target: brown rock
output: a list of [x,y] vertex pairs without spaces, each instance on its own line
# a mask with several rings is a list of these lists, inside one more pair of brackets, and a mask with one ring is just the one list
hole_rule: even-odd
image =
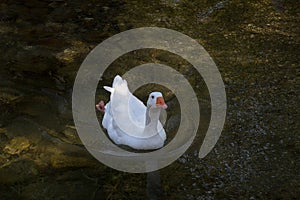
[[29,140],[27,138],[23,137],[16,137],[12,139],[9,144],[6,145],[3,150],[5,152],[12,155],[17,155],[28,149],[31,145]]

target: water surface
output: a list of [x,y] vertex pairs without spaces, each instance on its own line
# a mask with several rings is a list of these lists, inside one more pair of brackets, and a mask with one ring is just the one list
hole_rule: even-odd
[[[96,161],[83,147],[77,135],[72,118],[71,103],[72,86],[78,69],[86,56],[95,46],[112,35],[133,28],[148,26],[164,27],[181,32],[197,40],[210,54],[218,66],[226,87],[228,107],[227,117],[223,133],[213,151],[203,159],[198,158],[198,150],[204,136],[210,116],[210,99],[204,82],[188,62],[170,53],[151,49],[132,52],[121,57],[111,65],[100,82],[95,101],[102,99],[107,101],[110,96],[100,86],[110,83],[115,74],[122,74],[132,67],[145,63],[154,62],[168,65],[185,75],[197,92],[201,109],[200,127],[195,142],[185,154],[173,164],[159,171],[161,184],[159,192],[167,199],[298,199],[300,195],[299,172],[299,79],[299,9],[295,1],[283,0],[242,2],[237,0],[192,1],[174,0],[148,1],[112,1],[98,0],[84,1],[19,1],[5,0],[0,3],[0,159],[0,199],[147,199],[147,180],[154,180],[145,174],[128,174],[111,169]],[[177,124],[180,119],[177,100],[171,92],[164,88],[152,85],[139,89],[135,94],[145,101],[149,90],[163,89],[169,108],[166,128],[170,139],[176,132]],[[150,194],[153,198],[160,195]]]

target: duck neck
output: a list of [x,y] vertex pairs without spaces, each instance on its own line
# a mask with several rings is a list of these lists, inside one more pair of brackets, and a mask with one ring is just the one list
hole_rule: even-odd
[[149,130],[157,132],[157,126],[159,119],[161,108],[155,108],[147,107],[146,114],[146,119],[145,130],[149,131]]

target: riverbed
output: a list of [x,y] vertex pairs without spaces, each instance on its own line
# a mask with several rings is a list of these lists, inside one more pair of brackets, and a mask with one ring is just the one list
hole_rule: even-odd
[[[83,1],[75,0],[22,0],[18,1],[4,0],[0,4],[0,199],[199,199],[300,199],[299,156],[300,149],[299,136],[299,79],[300,9],[293,0],[269,0],[245,2],[236,0],[191,1],[177,0],[143,1],[117,0],[112,1],[100,0]],[[210,117],[210,98],[204,81],[188,62],[174,54],[156,49],[140,50],[129,53],[117,59],[106,71],[95,97],[95,104],[101,99],[108,100],[109,94],[102,89],[103,85],[111,84],[112,78],[117,74],[121,75],[134,66],[150,62],[165,64],[174,68],[184,75],[195,89],[201,109],[200,125],[196,139],[187,152],[171,165],[160,170],[161,190],[160,198],[147,193],[147,175],[126,173],[109,168],[91,156],[84,147],[78,136],[72,114],[72,88],[78,69],[90,51],[107,38],[128,29],[151,26],[172,29],[185,34],[194,39],[205,48],[217,65],[225,85],[227,100],[227,116],[222,134],[213,150],[203,159],[198,158],[198,152],[208,126]],[[134,93],[145,102],[148,94],[147,90],[162,89],[169,107],[166,128],[169,139],[175,136],[180,118],[178,102],[170,90],[151,85]],[[103,115],[97,113],[100,122]]]

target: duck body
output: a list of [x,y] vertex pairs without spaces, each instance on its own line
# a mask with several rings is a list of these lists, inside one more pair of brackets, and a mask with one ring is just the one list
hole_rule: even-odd
[[116,76],[111,87],[103,87],[111,93],[110,100],[105,106],[105,110],[102,125],[106,129],[111,140],[118,145],[126,145],[139,150],[147,150],[162,148],[166,139],[166,134],[159,120],[160,111],[167,107],[160,92],[152,92],[149,96],[147,107],[136,97],[129,91],[126,80],[123,80],[120,76]]

